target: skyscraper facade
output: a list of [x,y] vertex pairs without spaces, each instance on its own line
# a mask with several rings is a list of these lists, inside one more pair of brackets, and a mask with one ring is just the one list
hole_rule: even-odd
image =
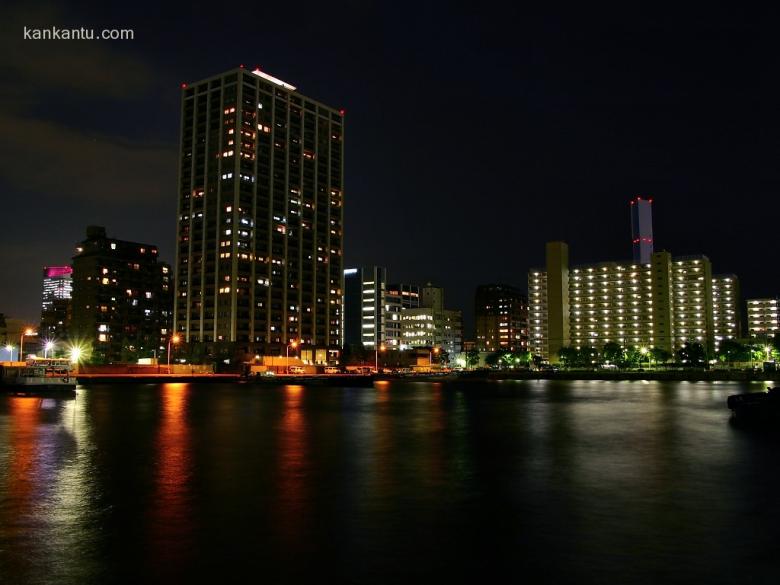
[[344,113],[298,93],[295,87],[263,72],[237,68],[182,88],[178,231],[176,266],[175,327],[189,343],[230,343],[236,351],[278,356],[291,341],[299,342],[303,361],[326,363],[335,360],[342,342],[342,307],[344,159]]
[[71,266],[51,266],[43,268],[42,304],[41,323],[39,334],[42,339],[53,340],[63,340],[67,338],[67,324],[69,317],[72,293],[72,274],[73,270]]
[[528,302],[526,296],[519,288],[504,284],[478,285],[475,295],[475,315],[476,349],[481,352],[491,352],[499,350],[516,351],[526,351],[528,347]]
[[631,200],[631,216],[633,259],[634,263],[641,264],[649,264],[653,251],[652,201],[638,196]]

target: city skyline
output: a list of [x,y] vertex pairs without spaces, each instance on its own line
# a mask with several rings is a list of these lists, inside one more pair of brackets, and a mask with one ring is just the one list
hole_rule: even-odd
[[[452,25],[419,46],[437,49],[411,54],[389,33],[401,17],[365,8],[369,28],[349,34],[349,21],[338,26],[345,33],[324,58],[299,59],[313,38],[314,13],[300,24],[309,34],[303,46],[290,44],[295,28],[276,33],[252,48],[242,41],[229,49],[198,55],[194,42],[184,39],[181,54],[152,60],[153,51],[170,42],[153,23],[138,23],[134,42],[89,47],[61,44],[60,66],[43,69],[37,50],[51,58],[52,43],[25,47],[5,84],[25,82],[24,94],[6,92],[7,155],[2,171],[7,213],[23,218],[5,229],[4,250],[19,263],[19,279],[0,288],[6,314],[37,321],[41,267],[69,263],[71,249],[87,224],[109,225],[117,238],[156,243],[164,260],[173,263],[179,83],[215,75],[254,57],[265,70],[296,85],[309,96],[349,111],[350,131],[346,156],[345,265],[387,265],[401,281],[435,283],[447,288],[451,306],[464,310],[467,331],[472,330],[474,288],[488,281],[523,286],[528,268],[540,263],[542,243],[563,238],[576,250],[574,263],[631,258],[627,201],[638,193],[656,199],[655,248],[706,254],[717,262],[719,271],[739,273],[744,298],[776,296],[779,276],[765,273],[761,253],[772,244],[771,214],[752,212],[771,205],[778,180],[772,160],[778,154],[768,137],[779,120],[770,107],[776,90],[760,72],[771,66],[765,31],[755,22],[745,30],[715,14],[709,24],[651,22],[630,30],[636,40],[622,57],[601,43],[592,43],[582,57],[569,52],[578,37],[573,24],[540,16],[541,30],[565,41],[559,49],[536,32],[522,47],[499,39],[500,26],[480,19],[462,47],[455,43],[468,21],[457,9],[443,15],[423,11],[407,31],[415,40],[424,41],[426,25],[443,18]],[[33,147],[24,138],[33,127],[51,138],[42,147],[52,169],[46,174],[34,172],[19,159]],[[694,30],[705,48],[725,35],[745,41],[732,56],[722,44],[692,72],[687,68],[698,53],[684,33]],[[102,16],[52,8],[36,15],[18,8],[6,24],[77,15],[84,23]],[[587,56],[606,58],[584,70],[596,80],[590,84],[571,72],[572,63],[583,65]],[[636,48],[656,33],[668,41],[649,56]],[[734,82],[714,93],[710,81],[722,67]],[[490,61],[477,58],[476,44],[493,42],[497,57]],[[515,234],[511,251],[488,253],[502,243],[506,229]],[[497,108],[506,113],[500,125],[482,124]],[[624,40],[629,32],[604,25],[612,41]],[[41,111],[56,88],[58,112]],[[461,154],[433,147],[453,141],[462,145]],[[369,39],[369,31],[399,51],[389,51]],[[357,58],[350,47],[365,40],[368,51]],[[743,213],[733,213],[735,202],[750,203]],[[133,26],[140,16],[131,12],[122,16]],[[34,221],[25,204],[38,201]],[[104,113],[120,110],[124,115],[112,118]],[[716,111],[720,125],[707,123]],[[391,111],[404,112],[400,125]],[[439,99],[413,101],[425,94]],[[636,71],[623,67],[633,59]]]

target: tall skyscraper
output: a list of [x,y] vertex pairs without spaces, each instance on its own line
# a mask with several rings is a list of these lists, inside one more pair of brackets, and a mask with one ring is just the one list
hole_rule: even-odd
[[652,198],[646,200],[638,196],[631,200],[631,222],[632,232],[633,262],[641,264],[646,264],[650,263],[653,252],[652,206]]
[[176,267],[175,327],[189,343],[229,343],[238,352],[280,355],[291,341],[299,342],[301,359],[310,363],[325,363],[336,360],[342,339],[344,113],[300,94],[295,87],[257,69],[253,71],[237,68],[182,88],[178,232]]
[[120,240],[107,237],[105,227],[89,226],[85,240],[79,244],[73,262],[72,318],[69,329],[69,336],[72,342],[91,347],[91,359],[97,362],[133,362],[140,358],[152,357],[164,349],[170,334],[171,302],[171,271],[168,265],[159,261],[157,246]]
[[477,286],[475,297],[476,347],[479,352],[491,352],[499,350],[518,351],[524,351],[528,349],[528,303],[526,297],[519,288],[510,285],[500,284],[491,284]]
[[67,323],[69,319],[72,291],[72,275],[73,269],[69,266],[51,266],[43,268],[42,306],[41,321],[39,334],[42,339],[53,340],[62,340],[67,338]]

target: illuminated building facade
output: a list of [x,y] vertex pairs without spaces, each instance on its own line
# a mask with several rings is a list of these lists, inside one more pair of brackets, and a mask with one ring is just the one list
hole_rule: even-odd
[[172,278],[170,266],[158,260],[157,246],[120,240],[107,237],[105,228],[92,226],[87,228],[87,238],[78,245],[73,261],[72,317],[69,332],[70,341],[91,348],[91,360],[104,363],[129,362],[154,356],[164,349],[170,335]]
[[326,363],[336,360],[342,340],[344,113],[297,93],[296,88],[259,70],[250,71],[240,68],[182,87],[180,162],[174,325],[188,343],[202,343],[211,348],[216,343],[228,343],[238,353],[281,355],[289,342],[297,341],[303,361]]
[[491,352],[499,350],[516,351],[526,351],[528,347],[528,302],[526,296],[518,287],[502,284],[478,285],[475,295],[475,311],[476,349],[481,352]]
[[715,349],[717,350],[721,342],[725,340],[742,338],[742,328],[741,293],[739,280],[737,276],[733,274],[724,275],[713,275],[712,280],[713,332]]
[[382,267],[372,267],[351,268],[344,271],[344,337],[346,345],[356,345],[361,344],[365,347],[372,349],[385,341],[385,317],[386,269]]
[[569,268],[562,265],[558,246],[552,248],[555,255],[547,264],[556,268],[556,281],[562,281],[567,291],[567,305],[562,300],[562,295],[551,295],[549,291],[550,272],[537,269],[529,271],[528,282],[530,301],[530,348],[533,353],[551,361],[556,361],[562,335],[553,335],[549,322],[568,323],[569,341],[565,346],[602,348],[606,343],[616,343],[624,347],[643,348],[660,348],[671,352],[689,342],[699,342],[711,353],[722,339],[733,338],[739,336],[739,285],[735,275],[712,276],[711,261],[704,255],[675,257],[664,251],[652,253],[648,264],[629,262],[602,262]]
[[401,349],[402,345],[402,336],[401,315],[404,310],[420,307],[421,297],[421,288],[419,285],[402,283],[388,285],[385,297],[384,328],[385,336],[385,343],[388,349]]
[[771,339],[780,329],[780,300],[777,298],[757,298],[746,300],[748,331],[750,336],[754,338],[766,340]]
[[73,269],[69,266],[50,266],[43,269],[42,303],[41,322],[39,334],[42,339],[53,340],[63,340],[67,338],[67,324],[69,317],[72,293],[72,275]]
[[421,307],[405,309],[401,312],[401,349],[414,348],[438,348],[453,358],[462,351],[463,338],[462,331],[462,313],[458,310],[449,310],[444,308],[444,288],[431,286],[430,283],[421,289]]

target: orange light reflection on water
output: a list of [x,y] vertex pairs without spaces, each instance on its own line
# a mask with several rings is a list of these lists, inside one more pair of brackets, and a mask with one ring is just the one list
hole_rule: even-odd
[[151,534],[153,565],[161,574],[176,573],[187,564],[191,548],[188,539],[193,533],[193,520],[191,514],[191,485],[192,463],[190,441],[190,431],[186,411],[191,390],[188,383],[168,383],[161,386],[161,419],[156,440],[156,452],[155,489],[151,512]]
[[279,430],[279,493],[278,524],[282,537],[290,543],[300,542],[305,514],[305,492],[308,462],[306,442],[307,434],[305,421],[301,406],[305,388],[300,385],[286,385],[284,389],[284,409]]

